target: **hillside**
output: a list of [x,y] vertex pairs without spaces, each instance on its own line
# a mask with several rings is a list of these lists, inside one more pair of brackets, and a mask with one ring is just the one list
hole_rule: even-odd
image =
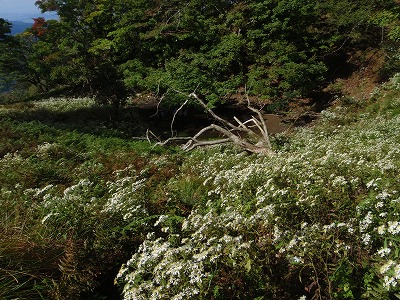
[[34,22],[30,23],[19,21],[10,21],[12,24],[11,30],[11,34],[14,35],[21,33],[27,29],[28,28],[32,27],[33,23]]
[[176,148],[161,148],[144,141],[133,141],[129,132],[139,125],[135,120],[124,119],[118,126],[107,118],[107,107],[98,106],[92,99],[53,99],[0,106],[0,220],[2,224],[0,251],[0,294],[4,299],[195,299],[391,299],[400,292],[400,262],[398,258],[400,157],[399,144],[400,108],[399,75],[374,90],[368,99],[345,97],[336,100],[335,106],[323,111],[314,125],[275,135],[272,141],[274,153],[264,156],[251,155],[231,146],[218,146],[185,153]]
[[58,14],[56,19],[35,18],[31,29],[23,34],[10,35],[10,23],[0,17],[0,299],[55,300],[102,299],[223,300],[227,299],[270,300],[400,299],[400,293],[400,146],[400,19],[398,0],[278,0],[190,0],[186,1],[104,0],[43,0],[35,2],[42,12]]

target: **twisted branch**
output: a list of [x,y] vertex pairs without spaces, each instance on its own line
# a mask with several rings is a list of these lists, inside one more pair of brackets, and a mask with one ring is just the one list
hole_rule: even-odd
[[[267,154],[271,153],[271,145],[268,131],[265,120],[262,115],[261,111],[251,106],[248,96],[246,95],[248,103],[247,108],[256,114],[256,116],[252,116],[249,120],[242,122],[236,117],[233,119],[239,124],[236,125],[222,118],[206,105],[202,99],[194,92],[188,95],[189,99],[184,102],[175,113],[171,125],[172,136],[165,141],[156,143],[159,145],[165,145],[173,141],[188,141],[182,146],[182,150],[189,151],[197,147],[221,144],[231,142],[245,150],[252,153],[263,154]],[[194,98],[220,125],[212,124],[200,130],[197,134],[192,137],[174,137],[173,134],[172,128],[177,112],[183,108],[187,103],[190,98]],[[201,136],[208,131],[216,131],[225,137],[223,138],[212,140],[200,140]],[[253,124],[250,128],[249,124]],[[256,129],[254,131],[251,127]]]

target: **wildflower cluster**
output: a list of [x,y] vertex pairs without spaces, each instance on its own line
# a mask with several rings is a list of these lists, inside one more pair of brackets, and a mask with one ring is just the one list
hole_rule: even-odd
[[[215,285],[214,280],[222,275],[218,269],[222,267],[233,270],[236,274],[240,268],[240,275],[249,273],[252,267],[252,262],[250,250],[251,244],[245,237],[238,235],[238,231],[243,231],[245,225],[232,218],[232,213],[219,215],[212,208],[207,214],[203,215],[194,210],[182,225],[182,231],[178,234],[170,234],[165,238],[161,237],[157,238],[155,233],[149,233],[145,241],[134,255],[121,269],[116,280],[124,284],[124,299],[192,299],[198,297],[203,297],[207,295],[209,287]],[[154,225],[158,226],[167,221],[166,217],[161,217]]]
[[[64,228],[58,228],[59,234],[63,234],[72,228],[76,229],[85,226],[82,230],[88,230],[88,221],[98,219],[102,214],[105,219],[112,217],[119,218],[125,222],[132,222],[140,220],[147,217],[148,213],[143,195],[145,178],[139,179],[133,176],[118,178],[118,171],[114,181],[107,181],[105,190],[99,190],[100,187],[88,179],[82,179],[76,184],[64,189],[61,195],[55,191],[52,185],[47,186],[41,189],[32,190],[34,195],[43,199],[40,203],[40,209],[44,216],[41,223],[64,224]],[[96,226],[99,224],[91,224],[91,226]]]
[[92,98],[51,98],[39,101],[34,103],[36,109],[45,109],[51,111],[57,112],[58,113],[71,111],[84,108],[90,108],[96,106],[95,100]]
[[[321,127],[300,129],[283,148],[270,156],[257,158],[232,150],[228,150],[205,155],[200,151],[194,154],[182,168],[183,172],[195,169],[207,190],[203,196],[208,199],[207,204],[195,206],[189,216],[185,217],[179,231],[165,235],[150,234],[136,254],[122,268],[117,280],[124,285],[124,299],[207,299],[229,289],[226,283],[226,269],[232,274],[231,283],[236,278],[242,278],[231,292],[253,284],[257,285],[250,297],[265,296],[271,288],[271,279],[280,275],[264,272],[272,267],[270,259],[282,262],[280,272],[290,272],[281,277],[282,282],[296,272],[302,280],[290,282],[294,288],[284,291],[278,283],[273,288],[290,298],[304,298],[304,288],[309,296],[323,293],[338,298],[354,297],[367,292],[370,288],[367,277],[373,274],[382,281],[377,291],[383,295],[388,291],[397,291],[399,262],[396,256],[400,231],[398,182],[400,165],[399,139],[400,116],[387,117],[378,115],[362,119],[355,123],[325,126],[329,122],[325,118]],[[323,113],[337,124],[340,114],[336,112]],[[156,223],[157,227],[169,217],[165,216]],[[241,289],[242,297],[247,294]]]
[[[127,176],[116,180],[107,182],[109,196],[103,210],[105,212],[110,212],[114,214],[118,212],[122,215],[124,220],[132,221],[132,220],[144,217],[148,215],[147,209],[145,207],[145,199],[143,191],[145,184],[146,178],[139,179],[138,176]],[[118,176],[119,172],[116,172]]]
[[[4,143],[0,160],[0,218],[4,238],[0,242],[0,249],[8,240],[17,258],[22,251],[43,257],[53,254],[52,269],[47,266],[36,273],[34,282],[43,276],[43,282],[54,282],[52,298],[59,291],[75,299],[79,293],[92,290],[97,279],[113,276],[125,299],[326,299],[391,299],[400,292],[399,222],[400,206],[399,174],[400,166],[400,131],[399,97],[394,97],[398,78],[373,93],[382,100],[366,109],[364,114],[354,117],[348,108],[341,106],[324,111],[318,126],[299,129],[294,134],[279,136],[279,149],[269,156],[255,156],[224,146],[195,151],[187,155],[179,153],[160,154],[142,143],[132,144],[127,140],[69,132],[58,138],[59,130],[34,122],[17,124],[2,118],[0,125],[6,128],[10,139],[19,136],[29,145]],[[43,113],[68,111],[75,107],[85,108],[94,104],[91,99],[71,101],[49,100],[34,104],[35,110],[43,108]],[[53,115],[54,127],[63,113]],[[18,277],[22,272],[17,264],[13,276]],[[0,252],[0,257],[12,255],[13,251]],[[35,248],[40,240],[42,249]]]

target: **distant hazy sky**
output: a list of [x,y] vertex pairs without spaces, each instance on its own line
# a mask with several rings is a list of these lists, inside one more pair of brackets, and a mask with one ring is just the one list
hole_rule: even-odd
[[36,18],[37,17],[42,16],[46,18],[54,18],[54,14],[48,14],[42,15],[40,10],[35,5],[36,0],[0,0],[0,18],[2,18],[11,21],[17,21],[32,22],[32,18]]

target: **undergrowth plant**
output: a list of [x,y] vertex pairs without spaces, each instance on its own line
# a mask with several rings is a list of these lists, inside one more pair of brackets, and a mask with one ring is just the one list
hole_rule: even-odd
[[[359,299],[388,299],[398,296],[400,287],[399,235],[400,231],[399,214],[399,169],[400,165],[399,134],[400,119],[398,114],[399,96],[395,89],[383,96],[385,87],[375,92],[380,102],[372,106],[380,106],[357,117],[348,108],[339,106],[323,112],[319,126],[301,129],[286,139],[287,143],[269,157],[256,157],[232,150],[197,151],[191,155],[181,169],[183,173],[197,174],[206,189],[203,193],[204,200],[195,203],[189,215],[182,218],[179,225],[171,229],[168,222],[172,215],[164,214],[154,223],[154,227],[138,250],[120,270],[116,280],[123,286],[124,299]],[[393,78],[392,85],[398,82]]]
[[[153,147],[148,142],[123,140],[120,134],[113,131],[90,133],[91,121],[88,128],[80,121],[74,125],[81,130],[70,131],[58,118],[63,117],[71,118],[74,112],[89,115],[91,109],[98,110],[91,99],[52,99],[47,101],[9,105],[0,108],[0,140],[0,220],[2,225],[0,231],[0,299],[71,299],[86,298],[101,299],[118,295],[118,289],[113,287],[113,280],[120,266],[138,246],[144,238],[150,212],[158,214],[158,198],[152,191],[159,184],[174,175],[176,159],[163,158],[162,150]],[[153,194],[154,201],[145,201]]]
[[[65,126],[58,118],[71,118],[71,110],[87,115],[95,104],[89,99],[59,102],[55,99],[40,102],[8,105],[0,108],[0,223],[0,298],[13,299],[152,299],[395,299],[400,293],[400,206],[400,150],[399,78],[395,78],[372,93],[366,108],[361,111],[362,103],[344,100],[323,113],[315,126],[298,129],[291,133],[275,136],[274,152],[267,156],[252,155],[228,146],[197,150],[187,154],[155,147],[146,141],[132,141],[111,129],[93,133],[81,122]],[[38,111],[44,112],[48,117],[39,117]]]

